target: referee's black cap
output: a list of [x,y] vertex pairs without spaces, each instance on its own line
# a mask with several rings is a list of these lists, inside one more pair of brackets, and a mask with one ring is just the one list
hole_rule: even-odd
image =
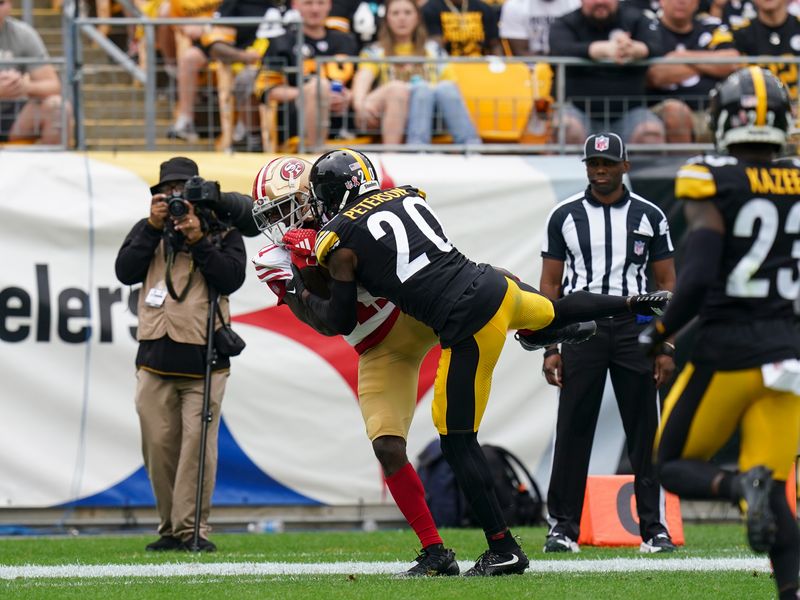
[[628,160],[627,150],[622,139],[618,134],[611,132],[601,132],[590,136],[585,140],[583,161],[595,157],[600,157],[617,162],[622,162]]

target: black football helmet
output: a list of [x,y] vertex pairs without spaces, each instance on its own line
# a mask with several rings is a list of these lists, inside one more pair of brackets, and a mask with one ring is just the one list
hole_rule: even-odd
[[754,143],[772,144],[781,147],[786,143],[792,118],[790,100],[786,88],[770,71],[756,66],[750,66],[734,72],[712,90],[709,97],[709,127],[715,138],[717,149],[723,151],[733,144]]
[[358,196],[369,191],[380,189],[376,171],[370,160],[363,154],[354,150],[343,148],[327,152],[318,158],[313,164],[309,178],[310,189],[320,212],[325,218],[330,219],[351,202]]

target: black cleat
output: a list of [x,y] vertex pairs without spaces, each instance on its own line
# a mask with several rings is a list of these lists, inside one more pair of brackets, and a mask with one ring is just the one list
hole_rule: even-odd
[[191,538],[181,544],[180,549],[185,551],[194,552],[217,552],[217,546],[208,539],[200,537],[198,540],[197,546],[195,547]]
[[648,540],[642,542],[639,549],[641,553],[667,553],[676,551],[677,548],[667,532],[661,532]]
[[570,537],[562,533],[556,532],[548,534],[543,548],[543,552],[548,553],[563,553],[567,552],[576,553],[580,552],[580,548],[577,542],[573,541]]
[[656,291],[652,292],[628,297],[628,304],[630,312],[645,316],[659,316],[663,315],[667,305],[672,297],[672,293],[668,291]]
[[490,549],[486,551],[480,556],[475,565],[464,573],[464,577],[477,576],[497,576],[515,574],[521,574],[529,567],[529,560],[521,548],[518,548],[511,552],[496,552]]
[[459,567],[455,557],[453,550],[441,547],[430,547],[421,550],[415,560],[417,564],[413,566],[407,571],[396,574],[395,578],[425,577],[440,576],[454,576],[459,574]]
[[561,343],[570,344],[575,344],[583,342],[592,337],[597,331],[597,325],[595,321],[586,321],[571,324],[558,328],[551,328],[547,327],[536,331],[524,330],[520,330],[515,333],[515,338],[525,350],[532,351],[540,349],[550,345]]
[[739,488],[746,515],[748,541],[754,552],[761,553],[769,552],[775,541],[777,527],[775,518],[770,506],[769,496],[774,483],[771,470],[763,466],[756,466],[741,474],[738,479]]
[[177,538],[170,535],[162,535],[159,539],[146,545],[145,550],[157,552],[164,551],[171,551],[180,549],[182,544],[180,539]]

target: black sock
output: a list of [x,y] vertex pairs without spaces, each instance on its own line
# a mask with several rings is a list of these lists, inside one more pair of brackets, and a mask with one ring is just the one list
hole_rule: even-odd
[[555,317],[549,327],[561,327],[571,323],[628,313],[627,299],[623,296],[616,296],[579,291],[570,294],[553,302]]
[[712,464],[704,461],[683,459],[665,461],[659,468],[658,475],[662,486],[669,491],[685,499],[704,499],[722,497],[721,488],[716,494],[713,490],[714,481],[718,479],[723,470]]
[[772,564],[775,580],[781,599],[787,598],[796,599],[791,593],[796,593],[798,586],[798,572],[800,568],[800,532],[789,507],[785,493],[786,481],[775,480],[770,493],[770,505],[776,520],[777,529],[775,542],[769,552],[769,556]]
[[509,529],[504,530],[506,531],[492,535],[486,534],[486,538],[490,549],[499,553],[506,553],[511,552],[519,548],[519,545],[514,538]]
[[738,473],[733,473],[728,471],[724,471],[718,485],[718,497],[730,499],[734,503],[739,501],[740,497],[740,493],[735,485],[738,479]]
[[487,535],[492,535],[506,530],[506,523],[494,490],[493,478],[488,463],[478,442],[476,433],[453,433],[441,436],[441,451],[453,470],[456,480],[464,493],[479,524]]

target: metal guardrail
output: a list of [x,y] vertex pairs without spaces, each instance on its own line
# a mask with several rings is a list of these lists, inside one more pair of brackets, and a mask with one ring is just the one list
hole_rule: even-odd
[[[145,144],[148,149],[155,148],[156,131],[155,120],[156,78],[155,26],[208,24],[233,26],[262,24],[265,19],[246,17],[206,18],[157,18],[135,17],[105,18],[77,17],[65,15],[65,40],[73,40],[68,53],[65,47],[69,79],[75,104],[76,128],[76,143],[79,148],[85,148],[85,137],[82,130],[83,113],[79,101],[83,66],[81,61],[83,45],[79,31],[90,37],[118,64],[145,86]],[[555,105],[557,112],[566,104],[565,78],[567,66],[597,66],[598,61],[571,57],[538,56],[532,57],[489,57],[449,57],[436,59],[424,57],[389,57],[380,61],[355,57],[317,57],[317,63],[427,63],[521,63],[532,67],[537,63],[547,63],[554,69]],[[408,152],[431,151],[444,152],[517,153],[540,152],[574,153],[580,151],[580,145],[566,145],[564,119],[559,119],[555,144],[487,144],[476,146],[457,144],[428,146],[369,144],[368,149]],[[146,52],[144,71],[96,29],[101,25],[135,25],[143,27]],[[771,63],[800,64],[800,56],[761,56],[747,57],[660,58],[637,61],[618,66],[622,68],[639,67],[657,64],[767,64]],[[630,144],[630,152],[701,151],[713,148],[710,144]],[[310,124],[304,122],[302,86],[298,100],[298,126],[301,152],[305,150],[304,134]],[[282,24],[287,29],[296,32],[300,41],[295,46],[300,60],[302,44],[302,29],[298,20]],[[299,73],[299,68],[290,68],[285,71]]]

